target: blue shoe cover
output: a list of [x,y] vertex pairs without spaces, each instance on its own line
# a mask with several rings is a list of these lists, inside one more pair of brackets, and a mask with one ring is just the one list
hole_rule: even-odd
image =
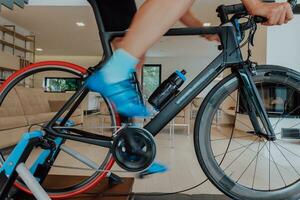
[[164,173],[168,171],[168,168],[164,165],[160,163],[156,162],[154,162],[148,169],[140,173],[139,176],[141,178],[143,178],[148,175],[160,173]]
[[86,82],[86,86],[91,90],[99,93],[109,99],[115,106],[117,112],[124,116],[131,117],[146,117],[150,114],[147,109],[145,105],[140,100],[139,95],[136,89],[134,84],[132,83],[132,79],[130,79],[115,83],[112,84],[106,83],[104,78],[100,69],[100,71],[95,72],[92,76],[88,78]]
[[[67,120],[67,122],[65,124],[66,127],[70,127],[75,126],[75,121],[71,119]],[[59,118],[56,122],[59,124],[60,123],[63,121],[63,118]]]
[[151,174],[156,173],[163,173],[169,170],[168,169],[168,168],[164,165],[160,163],[156,162],[155,162],[145,171]]

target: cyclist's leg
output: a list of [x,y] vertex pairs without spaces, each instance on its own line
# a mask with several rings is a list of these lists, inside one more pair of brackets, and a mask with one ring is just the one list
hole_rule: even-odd
[[158,40],[162,37],[165,32],[177,21],[182,17],[191,6],[194,0],[183,0],[174,2],[174,0],[147,0],[141,7],[136,14],[127,34],[123,40],[120,47],[124,49],[132,55],[137,58],[142,57],[151,46]]
[[132,72],[135,71],[135,66],[138,64],[139,60],[154,43],[179,19],[193,3],[193,0],[184,0],[174,3],[174,0],[148,0],[139,10],[136,15],[127,35],[124,38],[120,49],[116,50],[111,59],[105,64],[103,68],[88,79],[87,85],[90,89],[101,93],[108,98],[115,104],[117,111],[123,115],[130,117],[137,116],[143,116],[147,115],[147,111],[144,105],[139,100],[137,93],[129,80]]
[[[168,167],[165,164],[157,162],[154,162],[148,169],[144,171],[139,174],[139,177],[142,178],[148,175],[160,173],[166,173],[164,172],[168,171]],[[139,62],[136,67],[137,73],[137,77],[139,81],[141,80],[142,72],[142,68],[145,62],[145,55],[144,55],[140,58],[140,62]],[[122,43],[123,38],[117,38],[112,41],[113,48],[119,48]],[[138,121],[133,121],[134,123],[138,123]]]

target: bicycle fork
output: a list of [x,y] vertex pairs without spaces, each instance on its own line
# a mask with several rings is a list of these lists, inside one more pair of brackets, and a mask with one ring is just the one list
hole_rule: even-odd
[[[276,136],[273,128],[269,119],[265,108],[261,97],[258,91],[251,74],[252,73],[248,67],[244,67],[244,68],[238,70],[238,73],[240,77],[242,85],[241,90],[241,97],[244,101],[246,105],[245,104],[245,108],[249,115],[249,117],[254,129],[254,134],[261,136],[265,138],[270,141],[272,141],[276,140]],[[265,131],[262,130],[262,126],[263,127]],[[259,121],[260,118],[260,123]]]

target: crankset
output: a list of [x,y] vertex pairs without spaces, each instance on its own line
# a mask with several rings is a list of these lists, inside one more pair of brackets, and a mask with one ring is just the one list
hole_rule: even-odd
[[117,164],[122,168],[130,172],[137,172],[142,171],[150,167],[153,162],[156,155],[156,147],[154,139],[152,135],[146,130],[141,128],[129,127],[125,127],[118,130],[114,139],[112,150],[112,153]]

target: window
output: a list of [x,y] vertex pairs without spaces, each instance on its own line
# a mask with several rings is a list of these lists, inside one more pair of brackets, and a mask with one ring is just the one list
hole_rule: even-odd
[[45,83],[45,91],[48,92],[60,92],[73,91],[77,91],[79,88],[81,84],[81,83],[80,79],[76,78],[64,78],[58,77],[60,78],[52,77],[46,77],[45,80],[44,85]]
[[5,81],[8,77],[12,75],[15,71],[10,69],[0,68],[0,80],[1,82]]
[[[296,117],[299,118],[300,116],[300,109],[298,105],[298,103],[300,100],[300,93],[295,90],[295,89],[284,86],[286,85],[271,83],[259,83],[261,84],[256,86],[258,90],[261,95],[262,99],[268,115],[271,117],[282,117],[283,114],[286,118],[292,118]],[[242,114],[246,113],[245,112],[246,103],[240,94],[240,99],[239,110],[241,114]]]
[[152,65],[144,65],[142,73],[142,87],[143,93],[146,99],[148,99],[155,90],[161,83],[161,65],[159,64],[154,64],[156,65],[150,64]]

